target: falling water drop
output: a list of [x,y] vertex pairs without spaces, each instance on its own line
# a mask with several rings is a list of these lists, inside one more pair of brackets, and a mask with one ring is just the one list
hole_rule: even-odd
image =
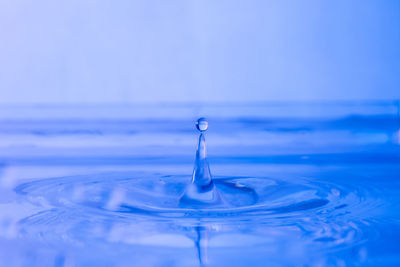
[[213,181],[207,160],[206,145],[204,136],[205,132],[208,128],[208,121],[204,118],[199,118],[196,122],[196,127],[200,132],[194,168],[191,183],[187,187],[183,195],[180,199],[180,204],[184,206],[192,206],[194,207],[199,206],[221,204],[221,199],[220,195],[217,190]]
[[208,128],[208,121],[204,118],[199,118],[196,122],[196,128],[201,132],[205,132]]

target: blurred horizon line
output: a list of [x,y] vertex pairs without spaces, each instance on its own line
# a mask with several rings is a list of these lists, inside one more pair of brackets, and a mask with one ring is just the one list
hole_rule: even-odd
[[0,103],[0,107],[25,107],[29,108],[42,107],[58,108],[69,107],[106,107],[111,106],[120,107],[151,106],[182,107],[205,106],[254,106],[277,105],[356,105],[400,105],[400,98],[395,98],[391,99],[346,99],[334,100],[330,99],[322,100],[272,100],[250,101],[174,101],[164,101],[154,102],[152,101],[128,102],[72,102],[68,103],[64,102],[46,102],[30,103],[26,102],[4,103]]

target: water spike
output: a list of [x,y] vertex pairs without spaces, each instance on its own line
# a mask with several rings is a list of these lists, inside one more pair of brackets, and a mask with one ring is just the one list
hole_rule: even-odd
[[196,121],[196,127],[200,132],[195,162],[192,179],[191,183],[187,187],[184,194],[180,199],[180,204],[186,206],[198,206],[218,204],[222,201],[213,181],[208,162],[207,161],[207,157],[205,137],[205,132],[208,128],[208,122],[205,118],[201,118]]
[[207,160],[207,156],[205,139],[203,133],[201,133],[199,137],[198,148],[197,148],[195,164],[193,173],[193,177],[192,182],[195,183],[200,186],[208,186],[212,181],[211,175],[209,167]]

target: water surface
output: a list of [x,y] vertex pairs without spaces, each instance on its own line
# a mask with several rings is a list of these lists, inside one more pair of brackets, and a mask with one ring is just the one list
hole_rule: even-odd
[[[400,143],[398,106],[396,102],[373,103],[273,104],[222,106],[132,106],[56,107],[4,107],[0,116],[0,164],[1,168],[0,225],[0,266],[284,266],[397,266],[400,262],[399,236],[400,224],[399,203]],[[208,152],[207,158],[215,189],[221,197],[218,201],[197,205],[181,201],[192,178],[199,133],[193,123],[203,114],[209,118],[209,129],[205,135]]]

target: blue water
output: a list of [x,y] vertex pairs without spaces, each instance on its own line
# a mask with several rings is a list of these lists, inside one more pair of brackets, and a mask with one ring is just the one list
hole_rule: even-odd
[[[129,106],[55,107],[4,107],[0,113],[0,266],[398,266],[400,262],[400,181],[400,123],[398,102],[371,103],[276,103],[252,105]],[[205,114],[208,118],[208,128],[198,123],[199,132],[195,126],[196,119]]]

